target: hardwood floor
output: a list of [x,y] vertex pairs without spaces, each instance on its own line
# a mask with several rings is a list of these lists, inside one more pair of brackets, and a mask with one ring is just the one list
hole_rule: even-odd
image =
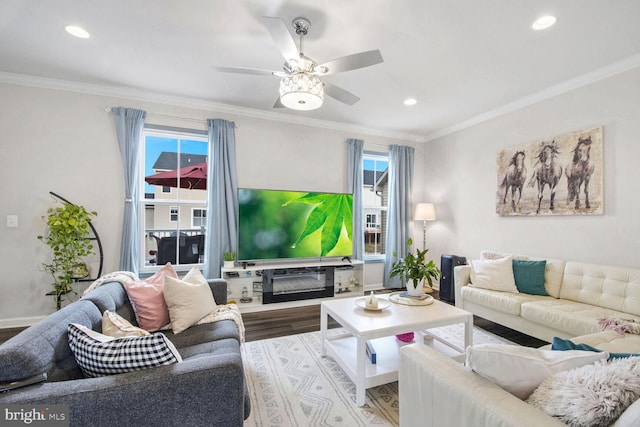
[[[320,331],[320,305],[304,307],[242,314],[245,328],[246,341],[253,341],[306,332]],[[520,345],[536,348],[548,344],[546,342],[476,316],[474,316],[474,325],[494,334],[501,336]],[[330,320],[329,327],[336,327],[340,325]],[[438,291],[433,291],[432,297],[439,299]]]
[[[299,308],[279,309],[250,313],[243,313],[242,317],[245,325],[245,331],[246,341],[253,341],[320,330],[320,305],[300,307]],[[474,316],[474,324],[488,331],[524,346],[539,347],[548,343],[537,339],[481,318]],[[23,330],[25,328],[9,328],[0,330],[0,344]],[[329,327],[335,327],[340,326],[335,322],[330,320]],[[433,297],[439,299],[438,293],[434,290]]]

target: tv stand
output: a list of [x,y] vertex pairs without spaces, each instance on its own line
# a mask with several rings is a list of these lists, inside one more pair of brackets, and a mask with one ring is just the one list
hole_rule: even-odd
[[233,268],[222,268],[222,277],[227,281],[228,289],[228,301],[236,303],[242,312],[250,312],[318,303],[329,298],[348,297],[364,295],[364,261],[346,259],[280,262],[276,263],[267,262],[244,263]]

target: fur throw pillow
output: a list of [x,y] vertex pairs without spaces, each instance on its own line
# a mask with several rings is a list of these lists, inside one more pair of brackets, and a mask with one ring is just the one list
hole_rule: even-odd
[[640,397],[640,357],[632,357],[624,359],[617,359],[608,363],[599,362],[556,374],[545,379],[526,401],[570,426],[578,427],[589,426],[609,426],[632,404]]

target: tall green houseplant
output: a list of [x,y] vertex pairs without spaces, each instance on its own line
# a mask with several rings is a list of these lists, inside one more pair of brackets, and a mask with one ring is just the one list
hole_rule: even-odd
[[91,218],[98,214],[94,212],[87,212],[84,207],[63,201],[63,207],[49,208],[46,220],[48,229],[45,235],[37,236],[41,240],[51,248],[53,252],[52,262],[43,264],[44,270],[52,276],[54,290],[46,294],[54,296],[56,303],[56,310],[60,309],[64,296],[71,292],[75,292],[72,287],[74,280],[85,277],[90,273],[83,257],[94,254],[91,240],[87,236],[89,235]]
[[[427,263],[426,256],[428,249],[421,250],[417,249],[415,254],[411,252],[407,253],[405,258],[393,263],[390,273],[390,277],[399,276],[408,289],[411,283],[415,291],[419,285],[422,290],[421,283],[424,279],[427,281],[431,288],[433,285],[433,279],[437,279],[441,276],[441,271],[431,259]],[[412,239],[407,240],[407,246],[412,247]]]

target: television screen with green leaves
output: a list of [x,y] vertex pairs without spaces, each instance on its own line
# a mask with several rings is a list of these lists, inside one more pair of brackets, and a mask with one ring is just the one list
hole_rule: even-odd
[[238,227],[238,261],[302,258],[343,257],[352,255],[352,209],[353,201],[352,194],[315,192],[305,192],[255,189],[239,189],[238,196],[239,204]]

